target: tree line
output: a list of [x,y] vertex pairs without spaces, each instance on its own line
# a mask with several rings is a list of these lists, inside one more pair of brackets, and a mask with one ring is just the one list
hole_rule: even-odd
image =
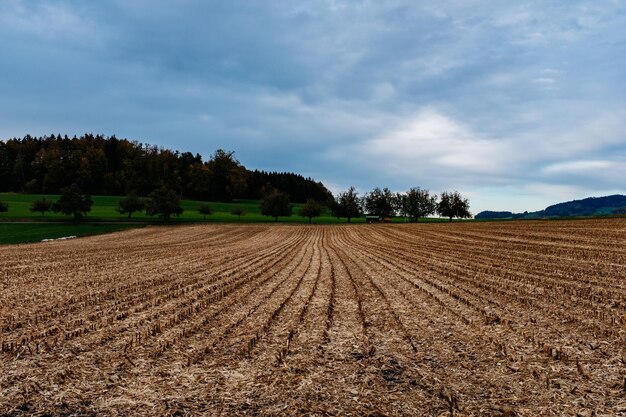
[[[234,153],[219,149],[205,162],[199,154],[183,153],[110,136],[86,134],[79,138],[55,135],[36,138],[29,136],[0,141],[0,192],[13,192],[62,194],[58,202],[36,201],[30,211],[49,211],[61,212],[79,219],[92,209],[91,195],[126,195],[119,202],[118,212],[131,216],[133,212],[144,211],[149,215],[158,215],[165,220],[183,213],[180,202],[183,197],[205,201],[231,201],[235,199],[249,199],[260,200],[261,213],[275,219],[292,215],[292,203],[304,203],[297,214],[312,221],[328,208],[335,217],[350,220],[368,214],[381,220],[398,215],[413,221],[435,214],[451,219],[471,217],[468,200],[456,192],[444,192],[438,197],[427,190],[415,187],[404,193],[393,193],[387,188],[376,188],[361,196],[353,186],[335,196],[321,183],[294,173],[267,172],[247,169],[234,157]],[[213,212],[210,205],[202,204],[197,211],[205,217]],[[0,202],[0,215],[8,210],[8,204]],[[240,209],[232,214],[240,217],[245,213]]]
[[[449,218],[450,222],[454,218],[470,218],[469,200],[456,191],[442,193],[439,197],[420,187],[413,187],[405,193],[394,193],[388,188],[375,188],[371,191],[361,196],[354,187],[350,187],[348,190],[341,192],[326,204],[333,215],[338,218],[346,218],[348,222],[367,214],[377,221],[383,221],[397,215],[405,217],[411,222],[417,222],[421,218],[436,214]],[[262,198],[261,203],[262,214],[273,217],[277,221],[279,217],[287,217],[292,215],[292,207],[287,195],[277,190],[273,190]],[[320,216],[324,209],[324,203],[309,198],[299,212],[300,216],[308,218],[310,223],[312,218]]]
[[406,217],[409,222],[416,222],[421,218],[436,214],[449,218],[450,222],[454,218],[470,218],[471,214],[469,210],[469,200],[456,191],[442,193],[439,198],[428,190],[416,186],[403,193],[394,193],[388,188],[375,188],[361,197],[353,186],[346,191],[339,193],[331,203],[331,210],[334,216],[341,218],[347,218],[348,222],[367,213],[380,221],[395,216]]
[[145,196],[164,186],[189,199],[216,201],[230,201],[234,199],[259,199],[270,189],[277,189],[289,195],[291,201],[302,204],[308,199],[326,201],[333,196],[322,183],[295,173],[271,172],[247,169],[235,157],[233,152],[217,149],[206,162],[199,154],[174,151],[111,136],[85,134],[80,137],[54,136],[13,138],[6,141],[0,141],[0,192],[18,192],[34,194],[60,194],[61,190],[75,183],[84,193],[94,195],[125,195],[132,193]]
[[[396,215],[406,217],[408,221],[415,222],[422,218],[436,213],[451,220],[455,218],[470,218],[469,201],[456,191],[442,193],[439,199],[427,190],[415,187],[404,193],[393,193],[387,188],[376,188],[361,197],[353,186],[326,202],[309,199],[300,207],[298,214],[312,222],[312,219],[320,216],[327,207],[336,218],[346,218],[348,222],[367,214],[377,221],[382,221]],[[164,185],[149,194],[147,200],[132,192],[118,201],[117,212],[130,218],[133,213],[144,211],[151,216],[157,215],[166,222],[173,216],[180,216],[183,212],[180,196],[173,190]],[[76,183],[62,189],[59,199],[55,202],[44,199],[34,200],[29,211],[43,214],[52,211],[74,216],[74,220],[79,220],[90,211],[93,204],[90,196],[83,193]],[[288,194],[275,188],[266,189],[260,201],[261,214],[273,218],[277,222],[279,217],[290,217],[293,212],[293,206]],[[214,212],[208,203],[201,203],[196,210],[205,217]],[[241,207],[234,207],[230,213],[240,218],[245,213]],[[8,203],[0,201],[0,215],[8,211]]]

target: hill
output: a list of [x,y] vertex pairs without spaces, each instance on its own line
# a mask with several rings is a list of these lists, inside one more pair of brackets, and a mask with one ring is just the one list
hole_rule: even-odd
[[504,211],[483,211],[475,216],[476,219],[499,219],[514,218],[518,219],[523,218],[562,217],[591,216],[614,214],[623,214],[626,210],[626,195],[612,195],[601,197],[592,197],[555,204],[547,207],[543,210],[535,212],[515,213]]
[[132,191],[144,196],[164,184],[177,191],[185,198],[206,201],[231,201],[235,199],[259,199],[264,189],[276,188],[290,195],[292,202],[301,203],[310,198],[325,202],[333,195],[322,183],[295,173],[285,172],[268,172],[248,169],[235,158],[234,153],[219,149],[205,162],[199,154],[175,151],[112,136],[86,134],[80,137],[54,135],[37,138],[29,136],[0,141],[0,192],[16,192],[32,194],[58,194],[61,189],[75,183],[87,194],[111,196],[124,195]]

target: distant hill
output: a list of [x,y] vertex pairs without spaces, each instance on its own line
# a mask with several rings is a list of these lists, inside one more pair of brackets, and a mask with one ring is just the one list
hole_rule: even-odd
[[475,215],[475,219],[510,219],[515,217],[513,216],[519,216],[509,211],[483,211]]
[[535,212],[515,213],[504,211],[483,211],[475,216],[476,219],[499,219],[557,217],[580,216],[589,216],[615,214],[624,214],[626,211],[626,195],[612,195],[601,197],[591,197],[580,200],[576,200],[555,204],[547,207],[543,210]]

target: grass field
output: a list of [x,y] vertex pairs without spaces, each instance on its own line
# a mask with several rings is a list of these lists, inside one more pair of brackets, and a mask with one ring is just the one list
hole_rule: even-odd
[[86,236],[114,232],[131,228],[140,227],[145,226],[140,224],[116,224],[112,223],[94,224],[90,224],[43,223],[34,223],[30,224],[20,223],[0,223],[0,244],[9,244],[33,242],[37,242],[46,239],[56,239],[69,236]]
[[[130,219],[125,215],[117,213],[118,201],[124,197],[114,196],[92,196],[94,205],[81,224],[71,224],[72,217],[50,212],[43,215],[30,212],[31,202],[43,198],[52,201],[58,200],[58,195],[34,195],[11,193],[0,193],[0,201],[9,203],[9,211],[0,216],[0,244],[35,242],[47,239],[73,235],[80,236],[107,233],[140,226],[147,223],[160,222],[158,217],[148,216],[144,213],[134,213]],[[172,219],[171,223],[207,222],[234,223],[265,223],[274,222],[273,218],[261,214],[258,200],[240,200],[229,203],[219,202],[208,202],[209,206],[213,209],[214,213],[205,217],[198,212],[198,207],[206,202],[191,200],[182,200],[183,214]],[[292,217],[279,217],[280,223],[307,223],[308,219],[302,217],[297,214],[301,204],[294,204]],[[347,219],[337,219],[326,209],[322,216],[314,219],[312,223],[321,224],[345,223]],[[240,218],[230,213],[234,207],[240,208],[246,213]],[[442,222],[446,219],[422,219],[427,222]],[[364,218],[351,219],[353,223],[364,223]],[[404,222],[405,218],[396,218],[393,222]]]
[[[192,200],[182,200],[181,205],[184,210],[182,215],[172,220],[176,222],[197,222],[201,221],[214,222],[240,222],[245,223],[274,222],[273,218],[261,214],[259,202],[255,200],[237,200],[231,203],[217,202],[207,202]],[[11,193],[0,193],[0,201],[9,203],[9,211],[0,217],[0,222],[3,220],[8,221],[16,219],[44,221],[69,221],[72,217],[50,212],[43,216],[38,213],[30,213],[30,208],[34,200],[45,198],[51,201],[56,201],[59,195],[35,195]],[[122,215],[117,212],[118,202],[123,197],[117,196],[91,196],[94,204],[90,213],[85,217],[85,221],[147,221],[151,222],[158,221],[158,217],[149,216],[144,213],[134,213],[129,220],[126,215]],[[330,224],[345,223],[347,219],[338,219],[332,216],[329,210],[325,209],[320,217],[313,219],[314,223]],[[302,204],[293,204],[293,215],[289,217],[280,217],[278,222],[305,223],[309,220],[299,216],[298,211]],[[207,203],[215,212],[205,218],[198,211],[199,205]],[[239,218],[229,212],[236,207],[242,208],[245,214]],[[443,222],[447,219],[431,218],[419,220],[423,222]],[[362,218],[351,219],[353,223],[364,223],[366,219]],[[393,223],[405,223],[405,218],[394,218]]]
[[555,222],[512,222],[349,226],[267,225],[187,225],[172,227],[150,227],[113,234],[19,246],[0,246],[0,415],[153,416],[219,415],[230,416],[432,416],[451,417],[618,416],[626,413],[625,377],[626,315],[626,219],[603,219]]
[[[179,221],[204,221],[204,216],[197,212],[199,205],[206,203],[213,209],[214,213],[206,217],[207,222],[272,222],[273,218],[261,215],[259,202],[254,200],[237,200],[231,203],[217,202],[205,202],[193,200],[182,200],[181,205],[184,210],[183,215],[172,220]],[[44,197],[52,202],[58,200],[58,195],[34,195],[11,193],[0,193],[0,201],[9,203],[9,211],[2,216],[0,220],[21,219],[35,219],[41,221],[51,221],[68,220],[70,217],[55,213],[46,213],[44,217],[38,213],[31,213],[29,209],[33,201]],[[118,202],[123,197],[117,196],[92,196],[94,205],[84,220],[91,221],[104,221],[108,220],[121,221],[128,220],[126,215],[122,215],[117,212]],[[304,222],[309,220],[297,215],[300,204],[293,204],[293,216],[278,218],[282,222]],[[345,219],[339,220],[331,216],[327,209],[319,218],[313,220],[317,223],[330,223],[345,222]],[[158,217],[151,217],[142,212],[133,214],[130,221],[157,221]],[[229,212],[236,207],[242,208],[245,213],[240,219]],[[363,222],[363,219],[355,219],[354,222]]]

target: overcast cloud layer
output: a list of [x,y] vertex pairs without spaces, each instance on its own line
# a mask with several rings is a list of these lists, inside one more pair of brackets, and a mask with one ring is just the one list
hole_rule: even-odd
[[41,1],[1,0],[0,5],[0,139],[27,135],[102,133],[209,156],[217,147],[236,151],[237,158],[249,168],[298,172],[322,181],[336,192],[353,184],[363,191],[385,185],[398,192],[417,185],[437,192],[454,188],[469,196],[473,213],[486,209],[536,210],[561,200],[626,192],[626,2],[620,0],[503,2],[494,0],[404,1],[183,0]]

